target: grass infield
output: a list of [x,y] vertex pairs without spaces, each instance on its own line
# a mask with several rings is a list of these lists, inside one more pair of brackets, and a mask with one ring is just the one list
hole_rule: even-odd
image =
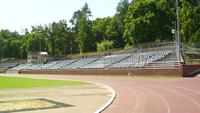
[[78,81],[72,81],[56,80],[50,80],[38,79],[24,78],[12,77],[8,77],[0,76],[0,89],[18,88],[26,88],[39,87],[43,87],[58,86],[71,85],[69,86],[76,85],[85,85],[90,84],[90,83]]

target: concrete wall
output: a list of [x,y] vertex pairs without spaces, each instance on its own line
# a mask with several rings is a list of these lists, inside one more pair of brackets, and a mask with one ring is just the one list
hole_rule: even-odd
[[182,70],[178,68],[167,68],[163,69],[157,68],[158,69],[146,68],[131,68],[129,69],[74,69],[66,70],[68,69],[62,70],[22,70],[18,73],[23,74],[57,74],[74,75],[129,75],[127,74],[132,75],[160,75],[177,76],[182,76]]
[[187,74],[199,69],[200,69],[200,65],[183,65],[182,68],[183,72],[183,76],[187,76]]

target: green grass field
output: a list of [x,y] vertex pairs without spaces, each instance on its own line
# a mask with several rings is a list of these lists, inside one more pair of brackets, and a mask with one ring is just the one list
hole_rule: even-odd
[[71,85],[69,86],[74,85],[85,85],[90,84],[90,83],[75,81],[68,81],[54,80],[50,80],[38,79],[24,78],[12,77],[8,77],[0,76],[0,89],[18,88],[26,88],[39,87],[43,87],[58,86]]

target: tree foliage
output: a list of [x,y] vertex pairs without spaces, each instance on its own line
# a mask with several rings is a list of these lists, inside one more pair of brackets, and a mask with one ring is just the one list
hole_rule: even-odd
[[[8,30],[0,30],[0,59],[13,57],[16,58],[25,58],[28,51],[46,51],[54,57],[60,56],[58,57],[66,56],[73,53],[81,53],[91,51],[101,51],[107,50],[111,48],[123,48],[127,46],[131,46],[138,43],[167,40],[168,41],[174,40],[171,30],[175,28],[176,18],[176,9],[175,0],[133,0],[130,2],[127,0],[121,0],[116,7],[116,12],[113,16],[109,17],[98,18],[94,20],[91,20],[92,12],[86,2],[81,9],[74,12],[70,21],[71,27],[66,20],[62,20],[45,25],[33,26],[31,31],[26,30],[25,34],[21,35],[16,32],[12,32]],[[180,33],[181,41],[190,42],[200,42],[200,0],[179,0]]]
[[182,41],[189,42],[200,42],[200,36],[199,38],[200,34],[200,1],[198,0],[181,0],[180,16],[181,30],[181,37]]
[[108,50],[113,48],[113,43],[115,42],[107,40],[106,40],[104,41],[100,42],[102,43],[97,43],[97,51],[108,51]]
[[145,42],[159,40],[172,40],[172,36],[171,31],[172,26],[171,24],[175,19],[175,15],[173,5],[173,1],[167,0],[156,0],[158,1],[152,0],[135,0],[135,2],[134,3],[130,5],[125,21],[125,29],[123,37],[128,45],[132,45],[136,43],[140,43]]
[[73,28],[72,27],[73,31],[74,36],[73,34],[75,40],[78,45],[79,49],[80,54],[81,53],[93,50],[92,48],[96,48],[94,46],[95,44],[93,42],[93,38],[92,40],[93,37],[91,29],[91,21],[89,19],[90,15],[91,17],[91,12],[89,8],[87,3],[86,2],[82,9],[75,12],[74,13],[72,19],[70,20],[71,24],[72,22]]

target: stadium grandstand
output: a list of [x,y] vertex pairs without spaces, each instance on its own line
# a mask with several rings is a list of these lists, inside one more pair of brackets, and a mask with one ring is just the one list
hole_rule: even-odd
[[21,64],[20,63],[24,64],[25,62],[22,60],[8,59],[3,59],[5,60],[1,60],[0,63],[0,73],[5,73],[7,70],[17,66]]
[[18,71],[24,69],[34,70],[43,69],[79,69],[108,68],[128,68],[149,67],[161,67],[162,64],[162,67],[176,67],[177,62],[176,51],[176,47],[175,43],[170,43],[148,44],[148,48],[146,43],[137,47],[136,46],[130,49],[124,50],[112,51],[108,53],[110,54],[103,54],[95,56],[86,55],[88,56],[86,57],[82,57],[74,59],[72,58],[68,60],[64,60],[50,61],[44,64],[42,63],[27,63],[16,66],[11,69],[9,69],[9,71],[13,70]]
[[[12,62],[14,63],[9,64],[9,62],[4,63],[7,65],[9,65],[7,69],[7,73],[18,73],[22,71],[37,71],[39,70],[46,71],[57,70],[55,71],[63,70],[67,71],[76,70],[88,70],[86,71],[93,70],[113,70],[117,71],[121,70],[142,69],[164,69],[162,70],[171,69],[180,69],[182,63],[183,65],[185,61],[189,62],[188,60],[190,59],[191,55],[191,48],[194,51],[191,47],[187,45],[186,47],[181,46],[181,54],[180,59],[178,58],[177,47],[176,43],[174,42],[165,42],[163,43],[152,43],[140,44],[135,46],[131,48],[121,50],[109,51],[105,53],[97,54],[93,54],[91,55],[87,54],[80,56],[71,56],[68,58],[64,60],[63,59],[57,60],[49,61],[45,63],[31,63],[29,62],[20,64]],[[195,53],[197,53],[200,51],[196,48]],[[1,63],[0,66],[5,65]]]

